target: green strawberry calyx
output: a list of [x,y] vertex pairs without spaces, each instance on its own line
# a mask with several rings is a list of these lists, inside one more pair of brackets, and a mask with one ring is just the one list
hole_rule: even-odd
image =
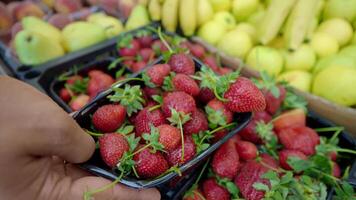
[[226,125],[226,117],[223,113],[223,111],[219,110],[212,109],[210,106],[206,106],[205,109],[209,123],[209,128],[215,128],[219,126],[223,126]]

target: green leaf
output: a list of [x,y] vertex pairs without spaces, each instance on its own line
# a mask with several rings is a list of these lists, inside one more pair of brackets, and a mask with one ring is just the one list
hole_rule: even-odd
[[269,191],[269,189],[268,185],[261,183],[257,182],[253,184],[253,186],[256,190],[265,191],[265,192]]
[[287,90],[285,99],[284,100],[282,106],[282,110],[289,110],[299,108],[304,109],[306,113],[307,111],[307,103],[305,99],[301,96],[295,94],[291,91],[289,91]]
[[75,81],[73,84],[65,84],[65,88],[66,88],[75,93],[86,93],[88,84],[89,82],[89,78],[85,78],[76,80]]
[[217,91],[219,96],[223,96],[224,93],[229,89],[230,85],[236,81],[239,76],[240,72],[238,71],[234,71],[236,72],[229,73],[219,77],[218,80],[216,87]]
[[170,75],[165,77],[164,80],[162,88],[165,90],[163,91],[173,91],[174,89],[173,83],[172,80],[175,75],[175,73],[174,72],[170,72]]
[[180,122],[183,125],[190,120],[190,114],[186,114],[182,112],[179,112],[173,108],[171,108],[171,117],[167,119],[170,123],[171,121],[171,125],[179,125]]
[[143,138],[146,142],[146,144],[150,144],[151,148],[152,146],[152,151],[150,152],[155,153],[157,151],[163,151],[164,147],[159,141],[159,130],[151,124],[150,123],[150,127],[151,133],[150,134],[144,133],[142,136]]
[[117,44],[118,48],[128,47],[132,47],[131,43],[133,39],[133,36],[130,34],[128,34],[123,37],[121,39]]
[[148,76],[146,72],[145,72],[143,73],[142,74],[142,78],[146,86],[150,87],[151,88],[156,88],[157,86],[153,83],[151,82],[151,78]]
[[298,173],[310,168],[313,166],[312,162],[308,160],[303,160],[298,157],[289,157],[287,161],[288,164],[292,167],[294,171],[298,172]]
[[153,95],[151,98],[160,105],[163,104],[163,97],[159,95]]
[[213,129],[219,126],[223,126],[227,124],[226,122],[226,118],[222,111],[221,110],[217,110],[213,109],[209,106],[205,106],[205,110],[207,114],[208,122],[209,120],[209,127]]
[[137,147],[140,140],[140,137],[137,137],[136,139],[134,132],[133,134],[127,135],[125,136],[127,141],[129,145],[130,152],[133,152]]
[[126,135],[133,132],[134,128],[134,126],[130,125],[123,125],[125,126],[121,126],[116,132],[118,133],[122,133],[120,134]]

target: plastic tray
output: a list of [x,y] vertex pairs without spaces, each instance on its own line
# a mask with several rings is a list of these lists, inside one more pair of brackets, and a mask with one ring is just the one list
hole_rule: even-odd
[[[227,135],[220,140],[214,143],[207,149],[202,152],[193,159],[181,166],[179,168],[182,173],[188,175],[197,167],[207,158],[218,148],[225,142],[242,129],[248,124],[252,116],[252,113],[235,113],[234,118],[238,125],[232,129]],[[91,116],[96,110],[99,106],[109,103],[109,101],[106,97],[114,92],[113,91],[112,88],[99,94],[92,102],[87,105],[73,116],[78,123],[81,127],[89,129],[90,128]],[[174,172],[172,172],[157,178],[148,180],[139,180],[133,177],[125,177],[119,182],[125,185],[134,188],[147,188],[156,187],[165,188],[164,191],[167,191],[167,188],[171,188],[169,184],[173,180],[179,175]],[[100,154],[97,149],[92,158],[87,162],[80,166],[92,173],[112,180],[116,179],[118,174],[113,170],[109,168],[105,165],[101,159]],[[131,81],[116,84],[114,87],[121,87],[125,84],[138,85],[143,82]],[[202,64],[196,59],[194,59],[196,68],[199,68]],[[159,60],[155,63],[161,63],[163,60]],[[139,75],[139,73],[135,75]]]

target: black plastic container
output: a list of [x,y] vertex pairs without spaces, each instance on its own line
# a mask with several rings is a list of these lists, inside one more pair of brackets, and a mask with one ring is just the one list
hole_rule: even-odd
[[[206,159],[218,148],[225,142],[245,127],[249,122],[251,118],[252,114],[250,113],[239,113],[234,116],[235,121],[237,124],[227,135],[220,140],[214,143],[207,149],[202,152],[193,159],[181,166],[179,168],[182,173],[188,175],[194,172],[193,170],[197,167]],[[171,172],[155,179],[145,180],[139,180],[133,177],[125,177],[119,182],[125,185],[134,188],[146,188],[157,187],[162,188],[163,193],[167,192],[170,187],[171,181],[175,179],[179,175],[175,172]],[[74,115],[74,118],[82,128],[90,129],[91,115],[96,111],[98,107],[109,103],[107,96],[113,93],[112,88],[103,92],[96,97],[92,102],[87,105],[81,110]],[[81,165],[81,167],[94,174],[107,178],[111,180],[115,180],[118,175],[115,171],[106,166],[106,165],[101,159],[99,151],[97,150],[89,161]],[[135,81],[130,81],[126,82],[122,82],[112,87],[121,87],[126,84],[135,85],[141,85],[143,82]],[[194,59],[197,70],[200,68],[201,64],[197,59]],[[155,63],[162,63],[162,60],[159,60]],[[176,189],[171,192],[173,193],[178,188],[174,187]]]
[[[169,192],[175,195],[167,196],[163,196],[162,200],[163,199],[176,200],[182,199],[185,193],[188,191],[198,178],[197,174],[199,174],[203,167],[199,167],[201,168],[196,169],[195,174],[190,177],[190,179],[185,182],[184,189],[178,188],[174,191]],[[343,171],[347,166],[351,166],[349,174],[348,181],[356,190],[356,157],[351,159],[345,158],[338,158],[338,163]],[[313,128],[317,128],[334,127],[335,125],[329,121],[321,118],[313,112],[309,112],[307,118],[307,126]],[[356,140],[350,135],[344,131],[339,135],[339,146],[344,147],[342,148],[356,149]],[[327,200],[331,200],[334,192],[334,188],[329,188],[328,193]],[[319,133],[319,135],[328,137],[332,137],[333,132],[327,132],[323,133]],[[207,171],[206,169],[202,177],[206,177]]]

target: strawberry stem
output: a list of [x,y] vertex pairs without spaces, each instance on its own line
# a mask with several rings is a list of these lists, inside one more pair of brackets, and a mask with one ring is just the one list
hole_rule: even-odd
[[334,149],[338,152],[348,153],[355,154],[356,154],[356,151],[355,150],[347,149],[339,148]]
[[132,166],[132,170],[134,174],[138,179],[139,177],[139,176],[134,166]]
[[223,102],[227,102],[228,100],[224,98],[223,98],[218,94],[217,89],[218,88],[214,87],[214,94],[217,99]]
[[156,105],[151,107],[147,110],[150,112],[151,112],[161,107],[161,105]]
[[115,87],[119,84],[124,82],[133,81],[145,81],[143,79],[139,78],[125,78],[127,79],[123,79],[118,81],[114,83],[111,87]]
[[198,196],[200,196],[198,197],[202,200],[206,200],[206,198],[201,194],[199,192],[193,191],[194,194]]
[[229,128],[229,127],[237,125],[237,123],[236,122],[232,122],[232,123],[219,127],[209,132],[209,136],[210,135],[221,130],[226,129],[224,128]]
[[169,51],[169,52],[173,54],[174,52],[170,46],[164,38],[162,34],[161,27],[158,27],[158,29],[157,33],[160,39],[167,48]]
[[133,57],[120,57],[118,58],[113,61],[112,61],[108,67],[109,71],[111,69],[114,69],[115,68],[117,64],[121,62],[129,59],[133,59]]
[[96,137],[100,137],[104,135],[105,134],[92,132],[88,130],[86,130],[87,133],[92,136]]
[[181,137],[182,148],[181,161],[184,161],[184,139],[183,130],[181,118],[179,116],[179,120],[178,123],[180,131]]

